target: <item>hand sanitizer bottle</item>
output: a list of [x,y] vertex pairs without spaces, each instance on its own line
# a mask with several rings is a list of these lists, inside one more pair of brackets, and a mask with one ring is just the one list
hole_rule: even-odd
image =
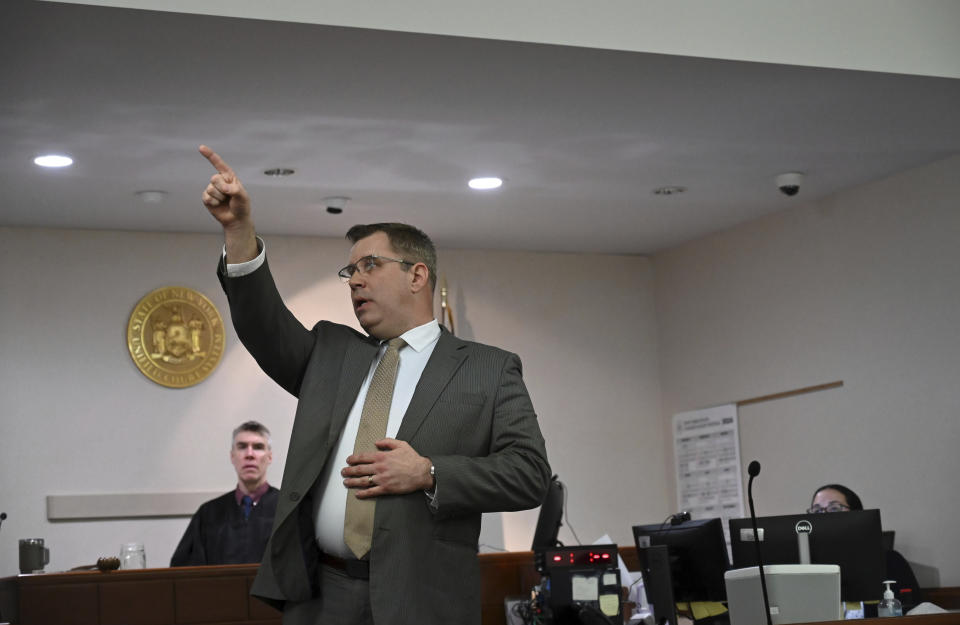
[[890,585],[896,582],[894,580],[888,580],[881,583],[886,584],[886,589],[883,594],[883,599],[879,602],[878,609],[878,617],[889,617],[902,616],[902,606],[900,601],[896,599]]

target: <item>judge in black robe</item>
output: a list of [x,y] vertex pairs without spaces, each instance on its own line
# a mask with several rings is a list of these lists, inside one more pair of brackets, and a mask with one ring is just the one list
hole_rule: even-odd
[[261,561],[271,531],[279,494],[278,489],[268,485],[268,489],[251,509],[249,519],[245,519],[242,504],[238,502],[235,490],[202,504],[193,517],[171,560],[171,567],[186,566],[224,564],[257,563]]
[[185,533],[171,559],[171,567],[182,566],[257,563],[261,561],[271,531],[279,497],[279,490],[269,485],[266,478],[267,469],[272,460],[269,429],[255,421],[247,421],[233,431],[230,458],[238,477],[236,489],[201,505],[193,516]]

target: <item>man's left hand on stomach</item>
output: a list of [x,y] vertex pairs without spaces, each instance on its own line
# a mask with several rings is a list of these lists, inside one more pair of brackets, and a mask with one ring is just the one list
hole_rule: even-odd
[[379,451],[352,455],[347,458],[348,466],[341,470],[345,486],[355,490],[357,498],[369,498],[389,494],[404,494],[419,490],[429,490],[433,488],[433,479],[430,475],[431,461],[417,453],[407,442],[389,438],[385,438],[375,444]]

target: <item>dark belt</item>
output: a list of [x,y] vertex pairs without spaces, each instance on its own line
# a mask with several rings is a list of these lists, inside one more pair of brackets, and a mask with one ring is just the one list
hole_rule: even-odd
[[357,579],[369,580],[369,561],[356,559],[343,559],[320,551],[320,562],[333,568],[343,572],[348,576]]

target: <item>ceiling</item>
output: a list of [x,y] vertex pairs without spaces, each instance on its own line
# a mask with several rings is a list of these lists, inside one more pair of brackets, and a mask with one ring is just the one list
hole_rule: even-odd
[[[234,167],[253,197],[255,220],[260,233],[341,237],[353,223],[392,220],[412,222],[427,231],[441,247],[646,254],[955,154],[960,148],[960,79],[794,66],[79,5],[6,0],[0,9],[0,225],[213,233],[219,229],[200,204],[199,194],[213,170],[195,150],[198,143],[210,144]],[[806,172],[800,193],[791,199],[777,192],[773,177],[788,170]],[[76,164],[64,170],[44,170],[32,164],[33,157],[48,152],[70,153]],[[480,193],[466,188],[468,178],[494,174],[507,180],[500,190]],[[323,197],[351,196],[342,215],[327,214]],[[134,195],[139,190],[166,190],[162,204],[144,203]],[[651,193],[664,184],[685,186],[686,193],[664,197]],[[268,178],[262,172],[277,166],[296,170],[289,178]]]

